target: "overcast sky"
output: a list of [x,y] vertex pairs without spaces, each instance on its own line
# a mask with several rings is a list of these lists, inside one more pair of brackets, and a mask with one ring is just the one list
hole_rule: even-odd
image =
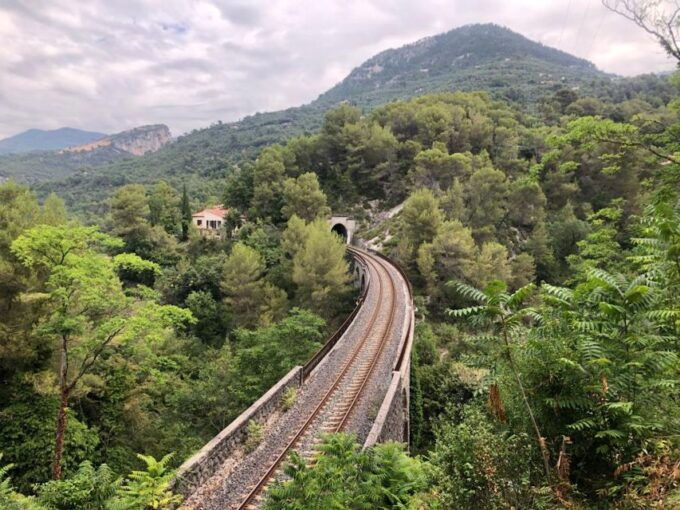
[[597,0],[168,0],[0,0],[0,138],[32,127],[48,129],[66,126],[112,133],[143,124],[167,123],[175,135],[219,120],[230,121],[258,111],[271,111],[310,102],[375,53],[470,23],[493,22],[508,27],[532,39],[593,61],[601,70],[626,75],[670,69],[672,65],[654,41],[637,27],[603,8]]

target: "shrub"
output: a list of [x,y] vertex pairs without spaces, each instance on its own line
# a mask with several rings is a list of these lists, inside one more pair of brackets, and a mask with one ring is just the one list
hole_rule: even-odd
[[544,475],[530,437],[525,434],[512,435],[495,427],[479,404],[470,404],[464,408],[461,423],[455,424],[442,420],[436,431],[437,441],[431,457],[432,467],[432,482],[444,508],[473,508],[484,510],[507,508],[535,509],[549,507],[550,492],[531,485],[540,481]]
[[105,464],[96,469],[89,461],[81,463],[78,470],[74,476],[65,480],[54,480],[41,485],[38,490],[40,503],[54,510],[105,510],[107,501],[115,494],[116,486],[120,484],[115,475]]
[[284,391],[281,399],[281,403],[283,411],[287,411],[292,408],[295,403],[297,399],[298,389],[294,387],[289,387]]
[[111,510],[145,510],[149,509],[162,510],[173,508],[175,504],[182,501],[182,497],[172,493],[171,486],[174,475],[173,471],[168,469],[168,465],[173,456],[172,452],[158,461],[153,456],[137,455],[146,465],[144,471],[133,471],[127,478],[124,484],[117,490],[118,496],[115,500],[109,503]]
[[261,442],[263,437],[264,429],[263,425],[254,420],[250,420],[247,426],[247,436],[246,440],[244,444],[244,448],[247,453],[254,451]]

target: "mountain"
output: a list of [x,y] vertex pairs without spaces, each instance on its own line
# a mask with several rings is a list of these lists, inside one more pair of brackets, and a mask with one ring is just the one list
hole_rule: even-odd
[[[155,152],[133,159],[129,158],[83,172],[71,172],[69,179],[49,182],[24,174],[24,180],[43,181],[36,189],[41,193],[56,191],[64,196],[70,205],[80,208],[102,207],[103,200],[115,187],[132,182],[152,182],[162,177],[179,186],[186,181],[197,194],[215,194],[214,181],[224,175],[233,164],[255,157],[263,146],[317,130],[321,125],[325,111],[342,101],[349,101],[369,110],[377,104],[437,91],[456,90],[485,90],[495,97],[513,102],[529,109],[535,108],[541,98],[565,87],[576,90],[582,96],[591,95],[616,102],[640,96],[654,105],[671,93],[665,79],[651,75],[629,79],[620,78],[600,71],[592,63],[533,41],[506,28],[491,24],[465,26],[395,49],[384,51],[355,68],[344,80],[309,104],[276,112],[257,114],[232,123],[218,122],[209,127],[191,132]],[[0,157],[0,175],[6,174],[7,162]]]
[[439,35],[428,37],[397,49],[386,50],[371,58],[355,69],[341,82],[319,97],[317,101],[331,103],[350,99],[360,105],[373,106],[387,101],[435,91],[483,89],[498,92],[510,99],[524,102],[557,85],[577,86],[589,78],[607,78],[611,76],[597,69],[593,63],[556,49],[544,46],[506,28],[491,24],[464,26]]
[[103,133],[87,131],[65,127],[53,130],[31,129],[10,137],[0,140],[0,154],[22,153],[32,151],[58,150],[73,145],[77,145],[87,143],[99,139],[108,135]]
[[171,133],[166,125],[158,124],[138,127],[81,144],[74,144],[57,151],[35,151],[27,153],[5,155],[0,157],[0,180],[11,178],[21,182],[35,183],[57,179],[64,179],[74,174],[87,175],[94,169],[154,152],[171,142]]
[[161,124],[138,127],[96,140],[92,142],[80,145],[68,147],[59,152],[64,153],[75,153],[88,152],[107,147],[126,152],[136,156],[141,156],[149,152],[154,152],[170,142],[171,138],[171,134],[169,128],[165,125]]

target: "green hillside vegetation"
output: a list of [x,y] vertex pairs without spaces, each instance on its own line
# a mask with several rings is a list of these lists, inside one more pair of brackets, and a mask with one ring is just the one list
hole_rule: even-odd
[[[64,180],[64,175],[73,173],[81,162],[74,161],[72,166],[62,161],[53,164],[27,158],[19,160],[0,160],[0,175],[12,176],[20,181],[35,183],[41,196],[56,190],[74,210],[104,214],[101,204],[114,189],[128,183],[151,183],[163,177],[178,188],[186,181],[202,199],[208,197],[214,179],[222,177],[243,161],[252,161],[263,147],[298,135],[311,133],[320,128],[325,111],[343,101],[358,105],[366,114],[380,104],[432,92],[456,90],[470,91],[485,90],[495,97],[535,110],[542,98],[552,96],[557,90],[577,88],[579,97],[594,97],[601,101],[617,103],[638,98],[655,106],[665,104],[673,93],[664,79],[652,75],[633,78],[618,78],[598,71],[591,63],[531,41],[507,29],[494,25],[471,25],[411,45],[381,53],[355,69],[345,80],[310,104],[277,112],[256,114],[234,123],[217,123],[208,128],[194,131],[178,138],[175,142],[155,153],[102,166],[89,163],[83,170]],[[64,166],[64,174],[56,167],[51,171],[42,170],[43,165]],[[381,73],[370,72],[376,65],[385,68]],[[36,184],[49,176],[49,182]]]
[[56,179],[60,179],[75,174],[82,176],[88,176],[96,168],[120,161],[122,159],[130,159],[131,155],[109,147],[102,147],[95,151],[81,152],[64,152],[44,151],[5,155],[0,157],[0,180],[6,180],[10,179],[29,184],[33,184]]
[[[292,480],[272,493],[271,508],[316,508],[304,486],[324,487],[323,505],[350,500],[389,509],[395,501],[425,508],[559,508],[565,505],[634,508],[678,498],[673,465],[678,459],[678,284],[677,246],[680,224],[675,136],[679,118],[676,99],[658,108],[640,100],[609,104],[558,90],[533,115],[483,93],[442,93],[384,105],[367,115],[347,104],[327,112],[321,131],[269,147],[226,179],[224,196],[215,198],[231,209],[230,226],[248,218],[236,234],[227,229],[224,241],[201,239],[188,225],[187,197],[162,180],[153,186],[127,185],[112,195],[101,228],[77,226],[54,194],[40,207],[31,191],[10,182],[2,185],[2,345],[2,397],[0,444],[12,481],[4,496],[15,503],[30,494],[32,504],[62,509],[51,497],[67,497],[65,485],[97,476],[85,461],[120,476],[141,466],[134,453],[143,452],[151,463],[173,450],[173,467],[217,432],[292,366],[307,359],[351,305],[343,248],[321,219],[331,205],[353,211],[409,273],[417,295],[418,319],[412,378],[412,451],[428,458],[414,461],[396,447],[360,455],[349,438],[330,438],[323,444],[329,458],[314,468],[290,466]],[[66,409],[61,482],[46,482],[54,471],[55,414]],[[404,205],[400,213],[385,223],[371,224],[373,200]],[[58,361],[66,344],[75,370],[61,378]],[[107,498],[112,501],[129,494],[111,481]],[[381,491],[383,474],[391,473],[390,498]],[[338,487],[349,471],[362,483]],[[44,255],[72,247],[65,258]],[[595,116],[583,115],[584,108],[597,108]],[[99,301],[101,285],[111,299]]]

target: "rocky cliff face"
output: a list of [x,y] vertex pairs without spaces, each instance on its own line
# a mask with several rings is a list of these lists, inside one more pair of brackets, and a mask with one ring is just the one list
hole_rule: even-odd
[[102,138],[93,142],[64,149],[62,152],[88,152],[93,151],[99,148],[108,147],[137,156],[156,151],[171,141],[171,134],[169,128],[165,125],[161,124],[136,127],[136,128]]

